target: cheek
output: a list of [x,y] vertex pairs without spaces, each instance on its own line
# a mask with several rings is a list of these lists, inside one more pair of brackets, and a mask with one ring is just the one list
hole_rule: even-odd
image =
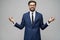
[[31,8],[31,6],[28,7]]

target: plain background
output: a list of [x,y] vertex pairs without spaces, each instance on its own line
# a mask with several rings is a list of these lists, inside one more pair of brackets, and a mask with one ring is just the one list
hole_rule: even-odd
[[[15,27],[14,26],[8,19],[9,17],[13,17],[16,22],[21,23],[21,19],[23,14],[28,11],[29,11],[28,5],[28,1],[30,0],[0,0],[0,40],[23,40],[24,38],[24,33],[25,29],[24,31],[25,28],[21,30]],[[49,17],[53,16],[54,18],[55,16],[55,21],[50,24],[45,30],[41,30],[41,36],[42,40],[60,40],[60,0],[36,0],[37,4],[36,10],[41,13],[43,14],[44,19],[44,23],[48,21]]]

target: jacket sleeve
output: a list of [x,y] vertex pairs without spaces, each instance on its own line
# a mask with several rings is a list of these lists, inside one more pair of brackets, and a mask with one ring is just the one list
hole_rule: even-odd
[[22,18],[21,24],[15,23],[15,25],[14,26],[20,29],[23,29],[25,25],[24,16],[24,14]]
[[44,24],[43,20],[43,16],[41,14],[41,29],[43,30],[49,25],[46,23]]

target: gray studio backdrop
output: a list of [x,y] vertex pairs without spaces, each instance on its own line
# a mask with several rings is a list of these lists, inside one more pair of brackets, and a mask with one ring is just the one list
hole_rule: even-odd
[[[21,30],[13,26],[13,25],[8,19],[10,16],[13,17],[16,22],[20,23],[21,21],[22,16],[25,12],[30,11],[28,9],[28,5],[27,4],[29,0],[0,0],[0,40],[23,40],[24,36],[24,33],[25,29],[24,31],[25,28]],[[60,40],[60,0],[36,0],[37,2],[37,6],[36,10],[41,13],[43,14],[44,19],[44,23],[48,21],[47,20],[50,18],[48,17],[54,16],[56,20],[49,25],[45,30],[41,30],[41,36],[42,40]]]

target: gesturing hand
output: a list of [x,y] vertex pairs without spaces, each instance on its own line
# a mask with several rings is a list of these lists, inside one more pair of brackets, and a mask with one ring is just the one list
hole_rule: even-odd
[[47,21],[50,23],[54,21],[56,19],[53,17],[49,17],[51,18]]
[[14,21],[13,17],[9,17],[9,21],[13,23],[14,25]]

